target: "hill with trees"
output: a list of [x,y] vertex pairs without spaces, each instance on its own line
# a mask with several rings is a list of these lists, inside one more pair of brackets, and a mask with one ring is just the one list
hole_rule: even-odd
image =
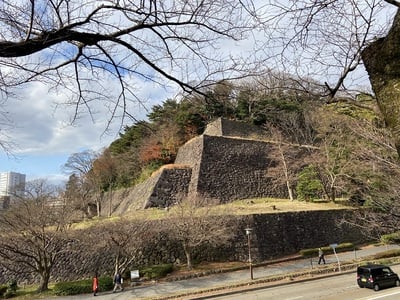
[[[72,196],[74,191],[88,185],[92,195],[97,193],[99,201],[91,204],[99,209],[101,200],[105,193],[116,189],[133,186],[143,181],[161,166],[174,162],[178,149],[188,140],[202,133],[208,123],[219,117],[246,122],[260,127],[280,148],[279,154],[285,169],[270,169],[277,184],[292,182],[293,186],[288,198],[309,201],[322,198],[333,202],[338,198],[348,198],[354,204],[363,204],[383,212],[393,213],[395,196],[398,192],[397,186],[398,170],[397,154],[390,133],[377,110],[374,100],[369,95],[360,94],[351,102],[345,100],[328,104],[313,94],[305,91],[293,77],[288,76],[286,81],[278,81],[272,76],[234,82],[223,81],[203,92],[206,96],[192,95],[185,96],[180,99],[167,99],[161,104],[153,107],[146,121],[139,121],[126,128],[110,146],[101,153],[92,154],[91,160],[77,159],[85,153],[76,153],[71,156],[76,162],[75,168],[69,163],[65,164],[71,172],[71,176],[66,193],[67,198]],[[292,173],[290,165],[286,165],[285,154],[287,145],[305,145],[314,147],[319,150],[310,154],[305,167],[299,173]],[[81,210],[86,213],[92,199],[81,200]],[[88,163],[87,169],[79,167],[79,163]],[[87,170],[80,174],[79,169]],[[319,85],[315,84],[316,93]]]

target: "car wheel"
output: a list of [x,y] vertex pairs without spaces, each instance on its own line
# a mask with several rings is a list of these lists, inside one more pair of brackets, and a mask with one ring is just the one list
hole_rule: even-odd
[[364,286],[360,284],[357,285],[361,288],[364,288]]
[[375,292],[376,291],[379,291],[380,288],[378,284],[375,284],[373,288]]
[[398,280],[395,281],[395,286],[399,287],[400,285],[400,281]]

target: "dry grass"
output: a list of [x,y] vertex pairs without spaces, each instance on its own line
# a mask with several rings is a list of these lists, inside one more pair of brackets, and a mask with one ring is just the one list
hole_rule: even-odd
[[[319,201],[320,202],[308,202],[295,200],[291,201],[287,199],[263,198],[259,198],[253,199],[240,200],[225,204],[217,205],[211,209],[208,208],[210,214],[218,214],[241,215],[275,213],[303,211],[330,210],[350,208],[351,207],[344,205],[345,201],[337,201],[336,203]],[[151,208],[149,209],[137,211],[129,215],[130,218],[139,219],[158,219],[163,218],[167,213],[166,209]],[[170,211],[174,210],[174,207],[170,207]]]
[[298,211],[332,210],[336,209],[340,209],[349,208],[349,207],[340,203],[343,201],[339,201],[336,203],[318,201],[320,202],[308,202],[295,200],[291,201],[287,199],[259,198],[261,199],[250,199],[237,201],[223,205],[217,206],[216,209],[220,209],[231,214],[238,215],[258,214],[271,213],[293,212]]
[[[225,214],[230,215],[268,214],[273,213],[293,212],[300,211],[331,210],[350,208],[349,206],[344,205],[345,201],[337,201],[336,203],[319,201],[315,202],[308,202],[295,200],[291,201],[287,199],[263,198],[259,198],[255,199],[240,200],[225,204],[217,205],[211,208],[207,208],[207,214],[217,215],[221,215]],[[156,220],[164,218],[168,213],[167,209],[152,208],[142,210],[138,210],[125,215],[124,218],[138,220]],[[73,228],[78,229],[86,228],[97,224],[101,222],[112,222],[121,218],[119,217],[114,217],[110,218],[100,219],[95,218],[91,220],[84,221],[73,225]],[[168,211],[173,211],[175,207],[171,207]]]

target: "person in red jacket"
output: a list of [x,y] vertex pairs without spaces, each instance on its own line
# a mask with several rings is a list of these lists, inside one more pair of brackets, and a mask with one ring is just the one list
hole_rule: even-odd
[[93,278],[92,286],[92,290],[95,297],[96,295],[96,294],[98,291],[98,279],[97,272]]

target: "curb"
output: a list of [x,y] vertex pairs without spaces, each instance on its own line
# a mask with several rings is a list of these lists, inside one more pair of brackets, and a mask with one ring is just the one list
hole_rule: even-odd
[[[152,298],[150,299],[157,300],[184,299],[188,300],[207,299],[212,295],[214,297],[224,296],[236,294],[245,291],[254,291],[268,287],[274,287],[318,279],[332,276],[336,276],[348,273],[353,272],[354,265],[349,266],[351,270],[348,270],[332,275],[332,273],[336,272],[337,267],[335,266],[323,269],[315,269],[308,271],[301,271],[278,275],[274,275],[250,281],[244,281],[239,283],[206,289],[199,290],[197,291],[185,292],[177,294]],[[299,277],[307,277],[297,280],[295,279]]]
[[[200,300],[207,299],[211,296],[215,297],[219,297],[232,295],[246,291],[254,291],[262,289],[276,287],[284,285],[304,282],[321,279],[334,276],[338,276],[354,272],[355,268],[368,261],[367,257],[365,260],[357,262],[344,262],[341,266],[341,272],[338,272],[338,266],[335,264],[326,268],[301,271],[279,275],[274,275],[250,281],[246,281],[234,284],[217,287],[209,289],[204,289],[196,291],[182,293],[154,298],[146,298],[144,299],[163,300],[177,299],[196,300]],[[382,259],[368,262],[375,263],[381,263],[393,265],[400,263],[400,257],[396,257],[391,259]],[[306,277],[297,280],[295,280],[300,277]]]
[[[166,278],[162,281],[169,282],[191,279],[203,277],[212,275],[217,274],[225,273],[248,269],[249,268],[248,264],[243,266],[238,267],[223,269],[215,269],[197,273],[188,275],[181,276],[177,276]],[[253,268],[261,267],[263,266],[267,266],[273,264],[304,259],[305,258],[300,255],[298,255],[294,256],[272,260],[265,262],[260,263],[252,264]]]

